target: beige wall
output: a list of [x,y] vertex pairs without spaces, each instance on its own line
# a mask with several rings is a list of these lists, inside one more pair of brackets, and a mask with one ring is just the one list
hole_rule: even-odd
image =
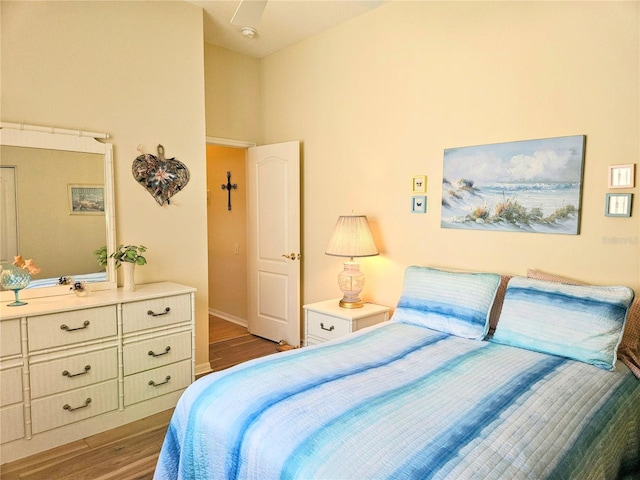
[[[635,194],[633,217],[627,219],[604,217],[608,165],[640,162],[639,77],[639,2],[401,2],[392,2],[358,18],[263,60],[261,68],[262,124],[265,144],[299,138],[303,143],[304,303],[338,296],[335,277],[341,268],[340,260],[322,253],[338,215],[353,212],[369,216],[382,255],[361,261],[368,278],[364,298],[393,306],[398,301],[404,267],[415,264],[519,274],[532,267],[595,283],[625,283],[640,293],[640,208],[638,187],[624,191]],[[443,149],[454,147],[579,134],[587,136],[580,235],[559,235],[440,229]],[[428,214],[410,214],[411,177],[420,174],[428,176]]]
[[260,94],[259,88],[260,80],[259,60],[254,58],[243,55],[209,44],[205,44],[205,76],[206,120],[207,136],[253,142],[258,142],[260,138],[259,114]]
[[[211,312],[229,320],[245,324],[247,320],[247,233],[246,224],[247,220],[246,209],[246,150],[241,149],[207,145],[208,230],[209,234],[208,252],[209,262],[209,306]],[[231,210],[227,209],[228,191],[221,188],[222,184],[227,185],[227,171],[231,172],[231,183],[237,185],[237,189],[231,190]]]
[[[205,368],[208,363],[206,180],[204,83],[202,10],[186,2],[144,2],[134,1],[112,2],[20,2],[2,1],[1,58],[1,112],[3,120],[8,121],[107,132],[114,145],[115,191],[118,243],[146,244],[148,265],[136,270],[137,283],[170,280],[196,287],[196,368]],[[157,144],[163,144],[167,158],[174,157],[186,164],[190,171],[191,179],[187,187],[173,198],[170,206],[160,206],[132,177],[131,166],[140,144],[148,153],[155,153]]]

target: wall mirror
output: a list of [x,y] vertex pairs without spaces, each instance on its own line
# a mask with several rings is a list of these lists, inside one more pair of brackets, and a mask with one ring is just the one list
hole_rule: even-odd
[[[58,284],[60,277],[71,277],[75,281],[85,281],[91,290],[116,289],[116,275],[113,260],[105,267],[99,266],[93,251],[106,246],[109,253],[115,251],[115,220],[112,145],[105,141],[106,134],[2,122],[0,126],[0,214],[2,218],[0,228],[0,263],[12,263],[15,255],[20,254],[26,259],[31,257],[42,270],[20,294],[21,299],[66,294],[70,294],[70,286]],[[0,298],[4,301],[13,299],[13,291],[1,291]]]

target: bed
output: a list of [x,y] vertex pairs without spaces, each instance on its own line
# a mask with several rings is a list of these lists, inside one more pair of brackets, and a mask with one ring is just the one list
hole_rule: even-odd
[[173,414],[157,464],[155,479],[398,479],[409,478],[468,479],[588,479],[640,478],[640,366],[638,362],[640,310],[631,288],[576,285],[524,277],[502,277],[493,274],[449,272],[423,267],[408,267],[401,296],[391,320],[321,345],[292,350],[257,359],[199,379],[184,392]]
[[[104,282],[108,281],[108,276],[106,272],[98,272],[94,273],[73,275],[73,277],[65,277],[68,278],[72,278],[74,282],[85,282],[89,283],[100,282]],[[60,281],[60,277],[51,277],[53,278],[36,279],[32,279],[26,288],[52,287],[61,285]]]

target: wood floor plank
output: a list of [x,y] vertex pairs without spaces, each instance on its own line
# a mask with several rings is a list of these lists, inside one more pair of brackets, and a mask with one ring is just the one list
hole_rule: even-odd
[[118,469],[96,478],[93,480],[152,480],[157,460],[158,455],[154,455],[129,464]]
[[111,444],[96,448],[91,450],[90,458],[75,457],[64,461],[52,461],[38,468],[24,473],[19,477],[23,480],[37,480],[45,478],[60,480],[88,480],[97,478],[119,470],[141,460],[152,461],[157,458],[159,451],[158,445],[164,437],[165,431],[157,430],[132,436]]
[[254,336],[248,336],[247,338],[235,339],[214,343],[210,345],[210,362],[213,371],[218,371],[246,361],[268,355],[277,353],[277,343]]
[[11,462],[0,466],[0,478],[9,480],[20,478],[21,473],[37,471],[43,466],[54,464],[57,462],[64,462],[90,452],[90,449],[84,440],[79,440],[40,453],[35,455]]
[[166,431],[173,413],[173,408],[150,416],[134,422],[86,438],[85,441],[90,448],[95,448],[119,441],[128,437],[137,435],[143,432],[153,431],[160,429]]
[[209,318],[209,343],[213,343],[230,339],[246,335],[250,335],[246,327],[232,322],[226,321],[216,316],[210,315]]

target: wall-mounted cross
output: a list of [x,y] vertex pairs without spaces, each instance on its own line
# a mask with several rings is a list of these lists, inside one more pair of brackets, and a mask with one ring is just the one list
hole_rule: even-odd
[[232,208],[231,205],[231,192],[232,188],[233,190],[237,189],[237,184],[231,184],[231,172],[227,170],[227,183],[221,185],[221,188],[228,191],[228,209],[230,212]]

